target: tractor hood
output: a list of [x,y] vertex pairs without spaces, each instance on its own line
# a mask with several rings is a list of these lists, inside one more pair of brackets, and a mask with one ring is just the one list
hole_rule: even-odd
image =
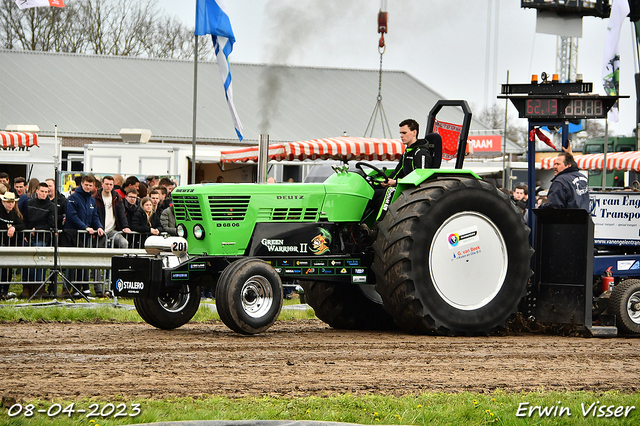
[[[256,223],[327,222],[360,222],[365,208],[375,192],[361,175],[349,172],[332,174],[324,183],[240,184],[203,184],[182,186],[173,191],[172,196],[176,220],[186,233],[185,238],[189,241],[189,254],[209,254],[240,255],[244,254],[252,237]],[[196,240],[193,229],[197,226],[203,229],[202,238]]]

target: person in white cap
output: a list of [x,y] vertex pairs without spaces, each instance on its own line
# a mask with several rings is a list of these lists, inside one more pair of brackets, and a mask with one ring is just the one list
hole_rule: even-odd
[[[17,207],[16,198],[14,192],[5,192],[0,198],[2,201],[2,207],[0,207],[0,246],[16,246],[18,237],[25,227],[22,216]],[[6,269],[0,269],[0,293],[0,299],[4,300],[10,297],[8,290],[13,277],[13,270],[8,268]]]

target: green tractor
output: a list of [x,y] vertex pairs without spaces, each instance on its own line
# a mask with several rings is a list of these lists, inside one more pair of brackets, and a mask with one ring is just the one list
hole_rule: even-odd
[[118,296],[132,297],[143,320],[158,328],[173,329],[190,321],[200,304],[200,286],[215,285],[216,306],[223,322],[236,333],[253,334],[265,331],[276,321],[283,303],[283,282],[297,281],[305,290],[305,298],[319,318],[334,328],[362,330],[400,328],[411,333],[458,335],[486,334],[505,324],[525,295],[531,271],[532,250],[528,242],[529,230],[507,195],[462,166],[471,114],[465,101],[440,101],[430,113],[427,133],[432,133],[436,115],[443,106],[459,106],[466,115],[458,143],[456,170],[420,169],[400,180],[383,219],[377,222],[380,206],[373,205],[374,188],[391,173],[364,162],[356,163],[357,172],[335,166],[333,174],[322,183],[296,184],[207,184],[180,186],[172,194],[180,237],[150,237],[146,245],[149,255],[113,257],[112,287]]

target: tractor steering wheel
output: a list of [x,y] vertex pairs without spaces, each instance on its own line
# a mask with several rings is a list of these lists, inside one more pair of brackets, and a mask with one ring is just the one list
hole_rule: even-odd
[[[362,172],[364,176],[366,181],[372,186],[381,184],[383,182],[387,184],[389,180],[384,171],[369,163],[365,162],[357,162],[354,166]],[[376,175],[370,176],[363,170],[363,166],[371,169],[375,171]],[[381,182],[380,178],[381,176],[384,180]]]

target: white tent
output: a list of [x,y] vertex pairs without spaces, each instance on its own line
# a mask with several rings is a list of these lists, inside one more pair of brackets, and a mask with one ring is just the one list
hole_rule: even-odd
[[16,132],[10,132],[0,131],[0,147],[3,149],[7,149],[26,148],[34,146],[38,146],[38,137],[36,133]]
[[[352,137],[335,137],[269,145],[269,159],[277,161],[309,160],[330,159],[348,161],[372,160],[387,161],[398,160],[404,151],[404,146],[399,139],[387,139]],[[241,162],[257,162],[258,154],[258,146],[226,151],[222,151],[220,161],[224,163]]]

